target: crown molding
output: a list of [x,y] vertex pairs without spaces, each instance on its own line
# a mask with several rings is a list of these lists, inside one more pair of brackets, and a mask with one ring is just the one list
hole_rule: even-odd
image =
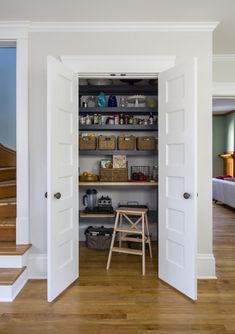
[[216,22],[49,22],[15,21],[0,21],[0,30],[5,29],[11,29],[15,31],[19,29],[23,31],[34,32],[211,32],[218,26],[219,22],[215,21]]
[[220,61],[222,62],[226,62],[235,61],[235,54],[214,54],[213,57],[213,61],[216,62]]

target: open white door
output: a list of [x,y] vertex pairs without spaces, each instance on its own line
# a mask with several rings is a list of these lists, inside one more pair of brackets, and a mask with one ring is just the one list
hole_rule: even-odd
[[47,267],[48,289],[48,301],[52,301],[78,277],[78,169],[78,81],[76,75],[69,70],[61,63],[52,57],[48,57],[47,99]]
[[160,74],[159,79],[159,277],[166,282],[192,299],[197,299],[197,282],[196,265],[197,243],[197,144],[197,113],[197,67],[196,58],[186,64],[178,66]]

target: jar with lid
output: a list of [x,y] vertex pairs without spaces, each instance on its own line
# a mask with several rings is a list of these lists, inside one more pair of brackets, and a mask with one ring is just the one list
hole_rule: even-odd
[[99,124],[99,119],[98,114],[95,113],[93,117],[93,124],[95,125]]
[[119,114],[115,114],[114,119],[114,123],[115,125],[119,125],[119,118],[120,118]]
[[86,115],[85,122],[86,125],[91,125],[92,123],[91,117],[88,115]]

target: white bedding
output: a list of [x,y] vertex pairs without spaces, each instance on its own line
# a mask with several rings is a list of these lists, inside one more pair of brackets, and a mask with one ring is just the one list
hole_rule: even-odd
[[224,180],[213,178],[213,199],[221,202],[235,208],[235,182]]

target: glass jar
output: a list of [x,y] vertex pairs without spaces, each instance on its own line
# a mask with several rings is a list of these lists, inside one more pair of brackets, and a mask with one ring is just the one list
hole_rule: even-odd
[[157,181],[158,181],[158,166],[156,165],[155,164],[152,168],[152,180]]

